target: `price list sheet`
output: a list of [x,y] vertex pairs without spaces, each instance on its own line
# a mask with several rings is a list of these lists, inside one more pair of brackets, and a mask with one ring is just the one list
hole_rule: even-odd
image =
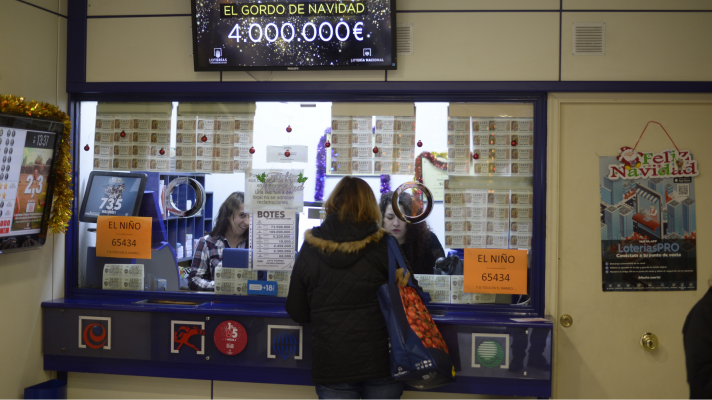
[[252,216],[250,238],[252,251],[252,268],[258,270],[292,270],[295,260],[295,241],[296,215],[294,210],[255,210]]

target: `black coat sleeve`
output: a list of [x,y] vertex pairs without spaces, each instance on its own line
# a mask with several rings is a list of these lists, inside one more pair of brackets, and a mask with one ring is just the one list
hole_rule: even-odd
[[443,248],[437,236],[434,232],[430,231],[430,252],[433,256],[433,267],[434,263],[438,258],[445,257],[445,253]]
[[309,257],[304,257],[303,254],[306,250],[303,244],[302,249],[297,256],[290,280],[290,285],[285,307],[286,311],[295,322],[300,323],[310,322],[310,311],[308,291],[304,276],[304,271],[306,267],[305,260]]
[[687,316],[683,329],[683,338],[687,372],[687,378],[690,389],[690,398],[712,398],[712,287],[693,308]]

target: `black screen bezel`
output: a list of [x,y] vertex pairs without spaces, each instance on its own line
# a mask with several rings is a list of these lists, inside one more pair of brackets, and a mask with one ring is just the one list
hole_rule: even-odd
[[137,216],[141,206],[147,180],[147,175],[143,173],[129,173],[106,171],[92,171],[87,181],[87,182],[81,207],[79,214],[79,221],[87,223],[96,223],[99,216],[86,216],[85,213],[87,200],[93,186],[93,181],[95,176],[125,177],[126,178],[140,178],[139,189],[136,200],[134,203],[134,208],[131,214],[133,216]]
[[[24,234],[20,233],[14,236],[10,236],[0,237],[0,254],[41,248],[44,245],[47,233],[47,221],[51,213],[54,196],[54,189],[56,181],[56,166],[58,157],[59,147],[64,131],[64,123],[57,120],[36,118],[27,116],[0,113],[0,126],[37,132],[47,133],[55,135],[55,141],[53,149],[53,159],[50,168],[49,179],[47,183],[46,203],[43,215],[39,233]],[[7,240],[15,240],[11,247],[5,247]],[[26,242],[31,239],[34,242]]]
[[199,72],[241,71],[300,71],[329,70],[333,71],[350,70],[396,70],[398,65],[397,58],[397,46],[396,33],[397,29],[396,20],[396,0],[389,0],[391,12],[391,58],[394,65],[384,66],[297,66],[259,66],[255,67],[220,65],[199,66],[197,35],[197,27],[196,4],[197,0],[191,0],[191,29],[193,45],[193,49],[194,71]]

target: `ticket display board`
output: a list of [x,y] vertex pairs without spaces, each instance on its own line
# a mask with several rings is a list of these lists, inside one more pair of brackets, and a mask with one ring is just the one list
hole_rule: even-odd
[[254,0],[192,0],[194,64],[196,71],[257,70],[362,69],[396,69],[395,28],[395,0],[330,1],[326,0],[265,2]]

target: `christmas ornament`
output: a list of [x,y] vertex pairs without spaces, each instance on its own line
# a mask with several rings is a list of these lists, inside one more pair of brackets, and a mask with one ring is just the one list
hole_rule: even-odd
[[58,139],[59,141],[56,164],[53,172],[54,186],[54,198],[51,211],[47,221],[47,234],[65,233],[72,214],[71,208],[74,198],[74,194],[70,184],[73,178],[71,158],[71,122],[67,114],[59,110],[57,106],[48,103],[32,101],[26,102],[24,97],[19,97],[11,95],[0,95],[0,113],[21,114],[36,117],[61,121],[64,125],[64,130]]
[[292,131],[291,125],[288,125],[287,129],[286,127],[286,132],[289,133],[293,132]]
[[324,144],[325,149],[326,148],[329,148],[331,145],[330,141],[327,140]]
[[379,150],[377,146],[376,145],[373,149],[373,153],[376,154],[380,151]]
[[124,130],[122,130],[121,134],[120,132],[120,137],[122,138],[126,137],[126,134]]
[[159,152],[160,155],[165,155],[165,151],[162,147]]
[[422,141],[420,139],[417,143],[418,148],[419,147],[422,147],[423,145]]
[[441,153],[433,152],[423,152],[415,158],[415,174],[414,181],[418,182],[423,183],[422,167],[422,162],[423,158],[427,159],[433,166],[439,169],[443,170],[447,170],[447,163],[439,160],[435,157],[443,158],[447,158],[448,154],[445,152]]
[[382,174],[380,180],[380,185],[381,183],[380,189],[380,193],[383,194],[388,193],[391,191],[390,184],[390,175]]
[[478,158],[479,160],[479,153],[474,153],[473,155],[473,159],[477,160]]
[[285,157],[290,157],[291,154],[289,150],[286,150],[284,153]]
[[84,150],[87,151],[91,150],[90,149],[90,147],[88,144],[84,146]]
[[201,137],[201,141],[203,142],[207,142],[208,139],[206,135],[205,134]]
[[643,153],[637,152],[632,148],[625,146],[618,151],[619,155],[615,158],[624,164],[626,169],[636,168],[640,166],[641,164],[640,160]]
[[517,141],[515,140],[514,139],[511,143],[512,146],[516,146],[517,145]]
[[328,142],[326,138],[331,132],[331,128],[326,128],[324,135],[320,139],[317,147],[316,162],[316,173],[317,175],[315,185],[315,192],[314,197],[315,201],[323,201],[326,171],[326,145]]
[[256,148],[252,147],[249,149],[249,152],[250,154],[254,154],[255,153],[255,149]]

